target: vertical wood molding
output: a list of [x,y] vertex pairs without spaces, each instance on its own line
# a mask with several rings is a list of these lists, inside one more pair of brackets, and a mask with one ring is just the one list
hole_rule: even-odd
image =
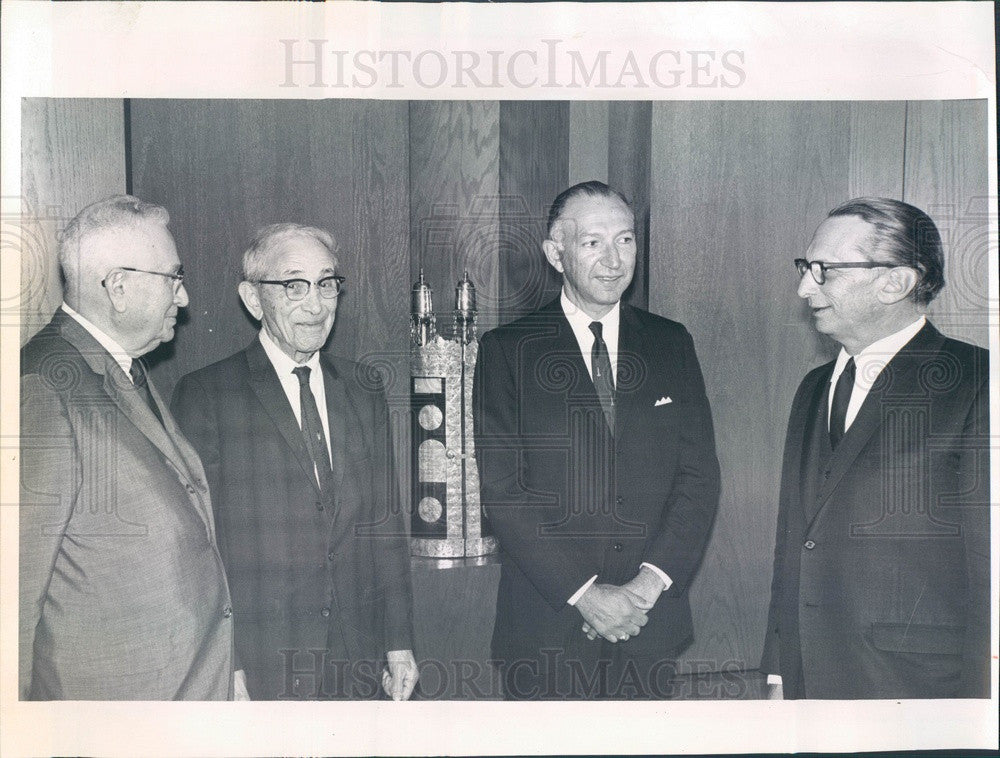
[[650,207],[650,177],[652,154],[652,102],[617,101],[610,104],[610,125],[608,145],[608,184],[621,191],[630,199],[635,215],[638,253],[633,281],[625,296],[626,302],[644,309],[648,307],[649,297],[648,267],[649,263]]
[[569,106],[569,145],[567,186],[571,186],[581,182],[595,180],[607,182],[609,170],[609,101],[570,101]]
[[903,166],[906,104],[900,101],[892,102],[875,102],[859,101],[850,103],[850,143],[848,196],[843,199],[867,196],[901,199],[903,195]]
[[125,192],[124,131],[123,101],[119,99],[71,99],[27,98],[22,100],[21,127],[21,291],[19,301],[14,304],[21,317],[20,341],[22,345],[48,321],[63,298],[57,255],[57,234],[85,206],[100,199]]
[[712,537],[691,593],[695,624],[695,642],[683,656],[682,669],[756,668],[760,659],[770,588],[779,481],[788,412],[796,387],[808,370],[833,354],[832,345],[817,338],[803,304],[796,294],[797,279],[791,260],[806,247],[815,226],[848,191],[849,111],[846,103],[665,102],[652,105],[651,217],[649,286],[651,310],[684,323],[694,338],[712,407],[722,475],[722,498]]
[[454,287],[467,269],[477,291],[479,334],[496,326],[499,301],[499,103],[495,101],[414,101],[409,104],[410,134],[410,282],[415,281],[422,266],[433,291],[439,325],[444,318],[450,324],[454,303]]
[[528,101],[501,101],[500,106],[500,264],[500,323],[535,310],[559,294],[562,278],[546,263],[540,243],[545,239],[547,215],[552,201],[568,184],[569,108],[567,102]]
[[989,299],[990,248],[989,219],[996,211],[996,198],[990,198],[988,187],[987,100],[965,100],[961,101],[912,101],[907,104],[905,182],[903,199],[927,212],[939,229],[944,245],[946,286],[931,305],[930,316],[936,325],[948,335],[986,347],[989,343],[989,314],[996,311],[999,304]]

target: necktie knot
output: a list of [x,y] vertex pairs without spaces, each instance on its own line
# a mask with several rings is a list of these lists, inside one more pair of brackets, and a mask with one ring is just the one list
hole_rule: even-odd
[[310,366],[299,366],[292,370],[297,377],[301,386],[308,386],[311,370]]
[[589,326],[590,331],[594,334],[596,340],[602,339],[603,329],[603,324],[599,321],[592,321]]
[[134,386],[141,388],[146,386],[146,376],[144,370],[140,361],[133,359],[129,369],[129,373]]

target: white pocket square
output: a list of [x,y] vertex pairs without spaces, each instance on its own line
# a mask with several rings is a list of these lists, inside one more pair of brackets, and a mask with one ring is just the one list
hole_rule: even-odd
[[654,407],[658,407],[673,402],[670,397],[662,397],[654,403]]

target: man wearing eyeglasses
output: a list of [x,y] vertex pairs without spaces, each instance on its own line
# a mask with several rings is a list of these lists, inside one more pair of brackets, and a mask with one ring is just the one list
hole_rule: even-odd
[[386,405],[380,385],[355,364],[321,353],[333,327],[344,278],[337,275],[336,243],[330,234],[318,228],[286,223],[262,228],[245,253],[239,295],[250,314],[262,324],[259,335],[246,349],[183,378],[176,388],[172,406],[180,424],[205,461],[216,509],[220,544],[234,595],[237,652],[253,699],[370,699],[382,693],[399,700],[410,697],[418,676],[412,649],[412,608],[408,544],[392,466]]
[[116,196],[85,207],[64,229],[58,257],[65,280],[64,302],[47,325],[25,345],[21,352],[20,603],[20,695],[22,699],[112,700],[229,699],[234,697],[233,614],[228,585],[215,538],[211,501],[202,464],[146,375],[141,356],[173,337],[178,310],[189,303],[166,209],[128,196]]
[[925,318],[927,307],[945,284],[942,242],[932,219],[914,206],[883,198],[858,198],[835,208],[817,230],[805,258],[794,261],[800,278],[797,294],[808,302],[817,329],[842,345],[837,359],[808,373],[794,398],[786,439],[769,617],[761,668],[768,676],[770,697],[835,699],[989,697],[990,629],[988,351],[944,336]]

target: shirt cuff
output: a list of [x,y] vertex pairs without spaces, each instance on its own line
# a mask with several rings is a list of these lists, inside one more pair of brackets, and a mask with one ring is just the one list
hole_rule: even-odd
[[780,675],[774,674],[767,674],[766,684],[771,685],[782,685],[782,679]]
[[648,567],[661,578],[664,583],[664,591],[670,588],[673,583],[671,578],[664,572],[656,566],[646,562],[641,563],[641,567]]
[[567,600],[567,604],[574,606],[583,595],[593,584],[596,580],[598,575],[595,574]]

